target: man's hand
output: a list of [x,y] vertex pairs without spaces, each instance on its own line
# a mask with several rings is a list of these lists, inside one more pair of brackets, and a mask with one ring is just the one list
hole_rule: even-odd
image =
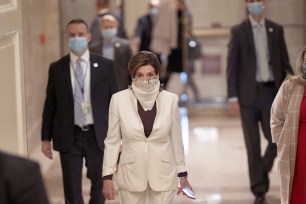
[[116,196],[116,190],[113,182],[114,181],[110,180],[107,179],[103,181],[103,190],[102,190],[104,197],[108,200],[114,200]]
[[231,101],[227,104],[229,104],[229,110],[230,114],[234,115],[235,116],[239,116],[240,114],[240,106],[238,101]]
[[50,159],[53,159],[53,155],[52,151],[51,142],[49,141],[42,141],[42,148],[41,150],[46,157]]

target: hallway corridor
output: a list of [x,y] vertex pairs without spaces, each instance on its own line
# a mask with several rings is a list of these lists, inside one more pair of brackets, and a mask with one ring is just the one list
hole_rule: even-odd
[[[183,118],[183,121],[189,120],[189,129],[183,130],[186,155],[186,163],[189,174],[189,180],[194,189],[197,200],[191,200],[181,195],[175,197],[175,204],[189,204],[193,203],[206,204],[252,204],[254,199],[253,195],[249,192],[249,182],[247,168],[246,152],[239,118],[233,117],[227,114],[226,109],[204,108],[192,108],[189,112],[189,118]],[[51,203],[54,204],[64,204],[60,165],[57,153],[50,167],[44,174],[46,185]],[[277,169],[275,164],[270,176],[270,190],[266,196],[267,204],[273,204],[280,203],[279,194],[279,183]],[[89,199],[89,182],[86,178],[86,172],[84,169],[83,189],[85,201]],[[107,203],[118,204],[117,200]],[[262,139],[262,146],[267,144]]]

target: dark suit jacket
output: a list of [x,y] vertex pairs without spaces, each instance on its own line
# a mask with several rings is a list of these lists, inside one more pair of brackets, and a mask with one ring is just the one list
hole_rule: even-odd
[[20,157],[14,156],[0,152],[0,203],[3,204],[47,204],[49,203],[43,182],[39,167],[37,163]]
[[[131,83],[131,78],[128,69],[128,63],[132,56],[132,52],[130,42],[127,40],[120,38],[116,37],[113,44],[114,46],[114,56],[115,72],[118,86],[119,90],[123,90],[127,88]],[[103,42],[102,40],[98,42],[89,47],[90,51],[100,55],[103,55],[102,50],[103,46]]]
[[[248,105],[252,104],[255,98],[257,90],[256,89],[256,56],[255,47],[252,29],[250,20],[246,19],[240,24],[233,27],[231,31],[232,36],[229,43],[228,52],[227,77],[228,93],[228,97],[238,97],[239,101],[241,105]],[[292,69],[289,63],[289,59],[285,42],[283,27],[267,19],[266,20],[266,26],[268,43],[270,58],[269,65],[271,66],[276,88],[278,89],[286,76],[286,73],[293,73]]]
[[[49,76],[43,113],[42,130],[42,140],[53,140],[53,148],[58,151],[64,151],[69,150],[73,143],[74,135],[74,102],[70,71],[70,56],[67,55],[50,65]],[[117,92],[117,87],[113,65],[113,61],[106,59],[94,54],[90,53],[90,79],[91,101],[94,124],[94,128],[98,145],[103,152],[104,148],[104,140],[107,134],[108,122],[108,115],[109,103],[113,93]]]
[[138,19],[137,26],[135,32],[135,36],[140,38],[141,41],[140,42],[139,51],[143,51],[143,50],[147,51],[151,51],[150,47],[151,43],[153,26],[152,19],[152,15],[148,14],[144,16],[143,16]]

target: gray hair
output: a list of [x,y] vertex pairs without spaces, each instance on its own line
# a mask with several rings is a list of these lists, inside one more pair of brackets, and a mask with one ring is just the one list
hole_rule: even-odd
[[106,21],[113,22],[115,22],[118,26],[118,21],[113,15],[107,14],[108,15],[103,15],[103,16],[99,18],[99,24],[100,24]]

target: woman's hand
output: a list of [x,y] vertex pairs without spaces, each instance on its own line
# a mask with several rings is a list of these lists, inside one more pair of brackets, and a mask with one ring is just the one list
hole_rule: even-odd
[[103,181],[103,190],[102,190],[104,197],[108,200],[114,200],[116,196],[116,190],[113,182],[114,181],[110,180],[107,179]]
[[178,195],[182,193],[183,193],[184,196],[186,194],[183,192],[182,191],[183,188],[186,187],[187,187],[192,190],[192,188],[188,181],[187,176],[185,177],[180,177],[180,186],[177,192],[177,196]]

